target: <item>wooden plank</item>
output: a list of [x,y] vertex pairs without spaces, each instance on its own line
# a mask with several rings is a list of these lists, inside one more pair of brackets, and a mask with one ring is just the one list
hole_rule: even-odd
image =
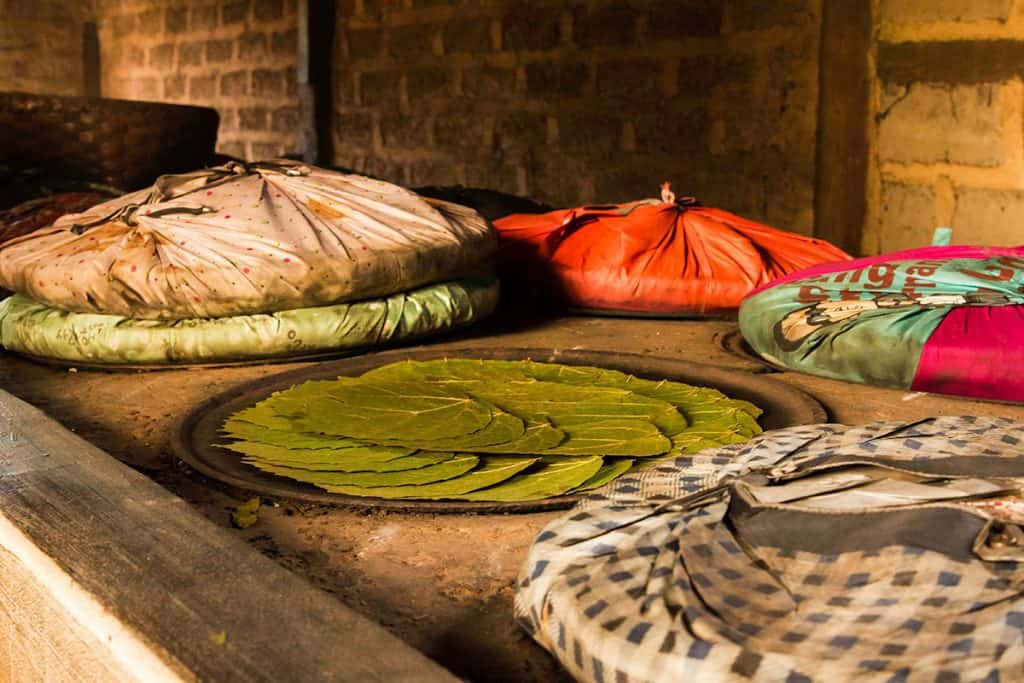
[[268,681],[299,680],[336,681],[456,681],[449,673],[383,630],[201,517],[183,501],[70,432],[37,409],[0,390],[0,548],[17,558],[77,622],[107,647],[113,660],[137,680],[178,679]]
[[16,556],[0,547],[0,666],[0,681],[46,681],[50,683],[77,683],[81,681],[102,681],[112,683],[127,683],[132,680],[117,664],[104,655],[105,646],[97,637],[79,624],[52,594],[50,586],[44,585]]
[[871,37],[871,2],[824,2],[823,9],[819,70],[819,94],[816,163],[815,216],[815,235],[831,242],[851,253],[858,253],[867,210],[867,177],[869,165],[869,132],[870,76],[868,59]]

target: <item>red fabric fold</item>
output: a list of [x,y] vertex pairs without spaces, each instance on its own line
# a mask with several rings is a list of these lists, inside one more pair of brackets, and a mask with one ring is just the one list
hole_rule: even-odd
[[825,241],[771,228],[720,209],[644,200],[626,205],[575,208],[542,214],[515,214],[494,222],[500,236],[500,258],[506,271],[530,276],[531,284],[540,284],[565,304],[580,308],[667,315],[733,313],[744,296],[756,288],[785,275],[824,262],[850,260],[850,256]]
[[915,391],[949,394],[986,399],[1019,402],[1024,401],[1024,374],[1018,371],[1024,364],[1024,306],[974,306],[954,307],[944,318],[924,345],[912,387]]

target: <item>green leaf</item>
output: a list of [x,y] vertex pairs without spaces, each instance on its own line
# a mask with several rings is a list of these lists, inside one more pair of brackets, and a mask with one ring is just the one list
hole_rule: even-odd
[[427,450],[442,450],[451,449],[463,451],[474,451],[482,448],[514,442],[524,436],[526,430],[523,420],[516,416],[491,406],[493,418],[489,424],[479,431],[457,437],[429,440],[420,439],[412,435],[405,436],[399,435],[382,442],[410,446]]
[[[573,385],[612,388],[629,391],[645,397],[661,400],[676,406],[669,396],[661,395],[655,388],[656,383],[613,370],[588,366],[571,366],[562,364],[527,361],[502,361],[510,365],[519,364],[527,375],[535,379]],[[687,416],[676,410],[662,412],[653,421],[666,436],[671,436],[687,428],[688,424]]]
[[259,461],[271,465],[296,468],[313,471],[356,472],[387,472],[407,470],[437,464],[453,457],[452,453],[432,452],[418,452],[411,449],[371,446],[337,449],[298,449],[245,441],[226,444],[221,447],[243,454],[249,460]]
[[366,445],[365,442],[340,437],[336,437],[298,431],[294,429],[293,422],[289,421],[287,429],[274,429],[252,423],[237,420],[232,417],[227,420],[220,431],[228,437],[241,440],[265,443],[285,447],[317,449],[331,449],[346,448]]
[[[363,378],[378,381],[403,379],[407,380],[424,379],[454,387],[480,397],[485,395],[475,390],[482,384],[510,388],[524,383],[556,381],[560,384],[569,384],[588,389],[595,389],[601,384],[586,379],[600,376],[601,369],[595,368],[573,368],[569,366],[535,363],[528,361],[498,361],[459,359],[443,359],[423,362],[403,361],[372,370],[364,374]],[[668,435],[686,427],[686,420],[672,406],[646,399],[651,397],[642,396],[632,401],[627,401],[619,417],[635,415],[652,421]],[[577,370],[579,381],[568,382],[559,380],[558,373],[549,372],[549,367]],[[562,402],[560,398],[552,397],[552,401]],[[604,388],[620,388],[606,384]],[[623,387],[627,394],[632,393],[628,388]]]
[[266,399],[249,408],[239,411],[232,415],[231,421],[240,421],[252,425],[257,425],[269,429],[282,430],[286,431],[291,427],[286,419],[279,416]]
[[720,435],[716,438],[711,438],[697,434],[684,433],[677,435],[672,438],[673,444],[673,452],[664,457],[673,458],[680,454],[692,454],[708,448],[717,448],[729,443],[726,437]]
[[569,457],[544,458],[541,465],[538,469],[525,472],[495,486],[460,495],[460,500],[481,501],[510,502],[536,500],[561,495],[591,479],[602,467],[603,459],[598,456],[573,458]]
[[[527,500],[593,489],[614,479],[636,465],[632,458],[660,458],[746,440],[761,431],[758,408],[711,389],[675,382],[646,380],[608,369],[526,361],[491,361],[452,359],[422,362],[406,361],[374,369],[361,377],[311,381],[276,394],[226,421],[223,431],[239,441],[226,447],[242,453],[252,466],[351,495],[412,499]],[[537,459],[487,456],[494,453],[543,456],[539,466],[530,467]],[[456,456],[449,452],[483,454],[479,466],[468,465],[470,455]],[[601,456],[629,456],[603,461]]]
[[[664,400],[679,406],[689,405],[697,408],[710,403],[724,401],[728,407],[739,409],[756,418],[764,412],[754,404],[741,400],[728,398],[725,394],[712,388],[695,386],[667,380],[646,380],[614,370],[584,366],[574,366],[552,363],[542,363],[531,361],[524,361],[528,374],[539,379],[576,384],[583,384],[621,388]],[[521,363],[517,361],[497,361],[507,363]]]
[[398,438],[384,443],[398,443],[426,450],[452,450],[496,454],[527,454],[536,453],[557,446],[566,440],[566,434],[545,420],[539,421],[532,418],[516,419],[517,424],[515,428],[502,426],[502,421],[505,416],[512,416],[494,406],[495,419],[484,429],[464,437],[427,441],[423,441],[410,438]]
[[762,410],[749,402],[733,399],[714,389],[665,380],[657,381],[641,379],[617,371],[600,368],[545,363],[527,362],[529,374],[538,378],[575,384],[588,384],[626,389],[671,403],[687,418],[689,424],[682,432],[665,432],[673,441],[673,454],[694,452],[707,448],[743,442],[763,431],[756,418],[762,414]]
[[[666,380],[655,381],[638,378],[618,371],[599,368],[527,361],[529,374],[540,379],[576,384],[587,384],[597,386],[607,386],[630,390],[643,395],[669,402],[681,410],[691,422],[699,415],[718,414],[724,410],[735,411],[746,414],[741,418],[756,433],[761,433],[755,419],[764,411],[749,402],[729,398],[724,394],[714,389]],[[665,432],[671,436],[674,432]]]
[[625,459],[618,458],[606,460],[599,470],[589,479],[578,486],[567,492],[573,494],[592,490],[602,486],[617,478],[631,469],[635,461],[632,459]]
[[760,433],[762,430],[755,417],[742,408],[733,405],[731,399],[724,399],[708,398],[699,405],[689,406],[688,411],[693,417],[693,424],[690,429],[699,430],[719,429],[727,426],[732,431],[738,431],[750,436]]
[[567,427],[570,438],[559,446],[542,452],[543,455],[563,455],[572,456],[599,455],[645,457],[663,455],[671,449],[671,441],[666,437],[653,425],[642,420],[622,420],[607,419],[582,427]]
[[452,499],[476,490],[497,484],[514,476],[537,462],[537,458],[486,457],[481,466],[459,477],[445,481],[417,486],[370,487],[340,486],[323,486],[328,491],[349,495],[394,499]]
[[552,426],[547,420],[538,420],[534,418],[526,418],[527,427],[522,437],[508,443],[476,448],[472,450],[480,453],[499,454],[534,454],[544,452],[557,447],[566,440],[567,436],[565,432]]
[[278,413],[292,418],[301,417],[306,427],[316,432],[376,442],[407,436],[426,441],[464,436],[483,429],[492,421],[492,412],[488,406],[461,392],[445,387],[424,383],[369,383],[353,378],[339,378],[330,389],[317,395],[301,385],[267,400]]
[[[407,445],[417,449],[442,451],[451,449],[472,450],[481,447],[510,442],[524,434],[525,426],[521,419],[482,401],[492,412],[492,420],[482,429],[462,436],[436,439],[411,438],[401,434],[379,440],[381,444]],[[313,405],[348,385],[352,378],[339,378],[339,381],[327,380],[309,381],[283,392],[277,392],[267,400],[276,419],[275,425],[285,424],[291,430],[297,430],[315,434],[321,426],[317,420],[308,417]],[[343,439],[347,437],[320,434],[322,438]]]
[[231,519],[234,526],[241,529],[247,528],[258,522],[258,512],[260,508],[261,502],[259,497],[254,497],[238,505],[232,513]]
[[478,465],[479,459],[472,455],[441,454],[448,457],[440,463],[412,469],[388,472],[334,472],[312,471],[275,465],[252,459],[245,461],[266,472],[323,487],[328,486],[357,486],[361,487],[412,486],[438,482],[454,478],[464,474]]
[[654,424],[658,421],[669,421],[674,414],[674,424],[686,423],[672,404],[625,390],[607,387],[580,386],[534,380],[506,363],[494,368],[483,361],[453,361],[402,362],[376,369],[363,375],[363,381],[418,381],[445,386],[487,402],[532,421],[548,420],[568,435],[565,442],[543,453],[574,455],[616,455],[642,457],[664,454],[671,449],[671,443]]

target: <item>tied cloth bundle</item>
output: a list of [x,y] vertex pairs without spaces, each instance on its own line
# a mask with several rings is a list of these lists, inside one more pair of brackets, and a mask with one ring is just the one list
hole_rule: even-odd
[[64,311],[120,315],[135,319],[216,318],[349,302],[392,294],[470,274],[484,265],[495,247],[495,236],[489,225],[471,209],[421,197],[400,187],[358,175],[342,174],[283,160],[245,165],[236,163],[182,175],[161,177],[153,187],[93,207],[83,214],[65,216],[49,227],[0,246],[0,285],[38,302]]
[[576,310],[637,315],[690,316],[733,314],[746,294],[776,278],[819,263],[850,259],[848,255],[824,241],[772,228],[719,209],[702,206],[692,197],[678,198],[666,182],[662,185],[660,199],[648,199],[622,204],[596,205],[537,214],[512,214],[494,222],[499,234],[499,264],[508,281],[527,291],[539,287],[543,295]]
[[709,450],[623,476],[593,494],[573,512],[549,525],[535,541],[517,585],[516,612],[519,622],[579,680],[641,682],[676,680],[757,681],[857,681],[1017,680],[1024,669],[1024,508],[1020,494],[1024,481],[1024,424],[998,419],[948,416],[909,424],[881,423],[855,428],[838,425],[799,427],[764,434],[745,444]]

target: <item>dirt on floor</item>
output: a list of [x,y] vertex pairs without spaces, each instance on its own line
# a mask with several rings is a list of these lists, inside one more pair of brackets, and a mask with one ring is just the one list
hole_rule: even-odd
[[[561,512],[513,515],[431,515],[378,512],[264,499],[256,525],[233,533],[362,614],[377,621],[460,676],[477,682],[568,680],[553,660],[527,637],[512,620],[513,585],[532,538]],[[232,509],[253,494],[208,479],[174,458],[169,449],[170,436],[177,421],[199,402],[245,382],[305,365],[294,364],[134,373],[116,373],[50,368],[5,354],[0,355],[0,383],[4,388],[39,407],[83,437],[145,473],[196,507],[213,522],[229,528]],[[936,415],[993,415],[1024,419],[1024,407],[956,399],[861,386],[773,370],[735,350],[735,324],[727,321],[676,321],[570,317],[538,321],[509,321],[442,344],[450,348],[532,348],[602,350],[655,355],[720,366],[751,373],[774,372],[773,377],[801,388],[819,400],[834,421],[852,424],[881,420],[913,420]]]

